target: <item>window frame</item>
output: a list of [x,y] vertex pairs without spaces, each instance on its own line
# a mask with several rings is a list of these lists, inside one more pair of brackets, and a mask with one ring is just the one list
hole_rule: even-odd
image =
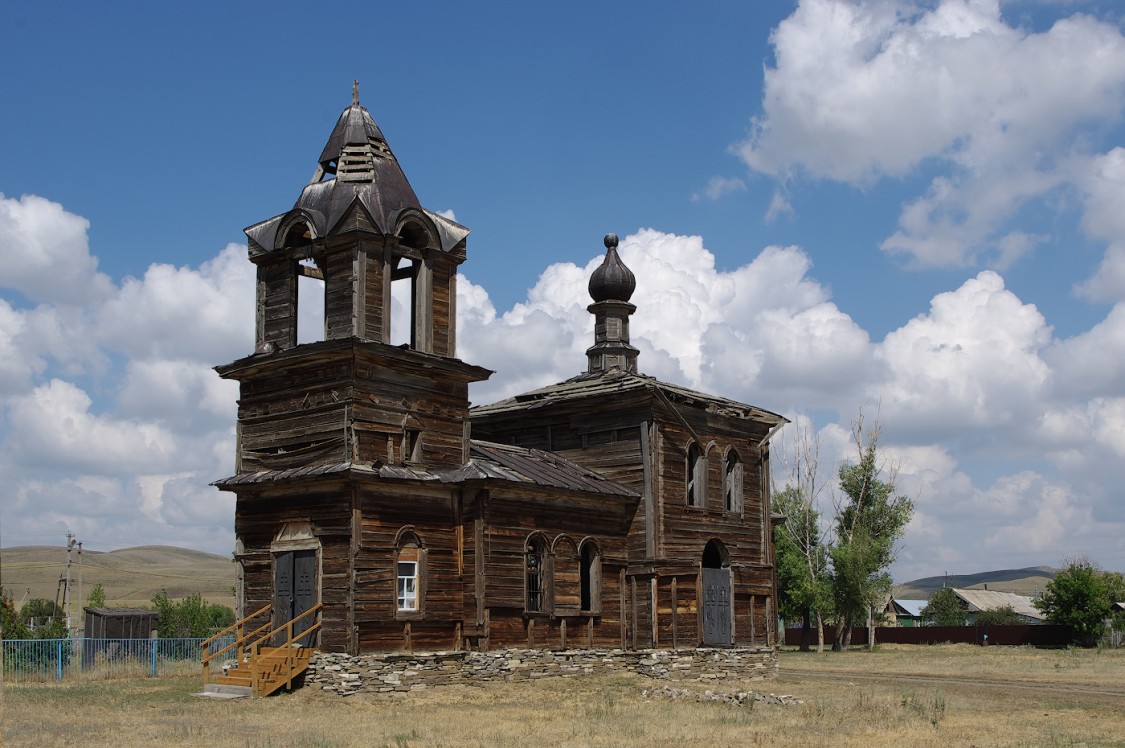
[[[579,587],[580,614],[594,616],[599,615],[602,610],[602,555],[600,547],[594,539],[585,537],[579,545],[578,551],[580,576]],[[587,548],[592,551],[591,559],[588,565],[586,558]],[[589,605],[583,604],[588,596]]]
[[[523,573],[524,609],[526,614],[550,614],[552,610],[551,601],[549,593],[549,581],[552,575],[549,567],[549,544],[546,537],[537,532],[525,540],[522,567]],[[531,571],[531,561],[534,556],[538,559],[534,578]],[[537,579],[536,590],[532,590],[532,578]],[[537,599],[537,606],[532,605],[533,594]]]
[[744,482],[745,470],[743,460],[737,450],[732,446],[727,449],[723,459],[723,504],[725,512],[742,515],[743,511],[745,488]]
[[706,453],[702,446],[693,441],[688,444],[685,460],[685,502],[687,506],[699,509],[705,509],[707,502],[707,470]]
[[[400,613],[413,613],[419,610],[418,588],[419,574],[419,562],[415,560],[396,560],[396,610]],[[410,573],[404,574],[402,569],[407,566],[411,567]],[[404,589],[403,581],[409,582],[409,589]]]
[[[427,561],[427,548],[411,524],[400,529],[396,536],[391,568],[393,581],[391,589],[391,603],[395,620],[415,620],[424,618],[428,576]],[[399,574],[399,564],[413,563],[415,573],[414,608],[400,608],[399,603],[399,580],[403,578]]]

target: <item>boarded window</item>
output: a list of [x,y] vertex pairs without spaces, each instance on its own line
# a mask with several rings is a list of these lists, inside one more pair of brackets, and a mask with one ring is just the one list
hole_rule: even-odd
[[580,612],[581,592],[581,569],[577,548],[572,540],[561,535],[555,542],[554,551],[554,600],[553,612],[557,615],[576,615]]
[[594,614],[601,613],[601,557],[594,543],[587,541],[582,546],[580,556],[581,560],[580,579],[580,605],[583,612]]

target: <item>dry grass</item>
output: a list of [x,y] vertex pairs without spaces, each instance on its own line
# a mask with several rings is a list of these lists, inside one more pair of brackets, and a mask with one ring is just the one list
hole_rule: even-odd
[[[199,689],[199,679],[131,680],[53,685],[4,686],[0,737],[5,746],[104,745],[313,746],[608,745],[710,745],[955,746],[1125,746],[1122,687],[1125,682],[1125,653],[1067,652],[944,646],[825,656],[782,653],[782,677],[772,682],[724,683],[721,688],[791,693],[805,700],[800,706],[757,705],[740,707],[689,701],[647,701],[640,694],[655,682],[631,674],[579,679],[547,679],[525,684],[498,683],[485,688],[441,688],[394,696],[361,695],[343,698],[309,688],[270,699],[226,702],[192,698],[190,693]],[[893,674],[904,668],[934,682],[903,682]],[[1084,684],[1091,690],[1075,694],[1054,683]],[[1102,683],[1117,689],[1117,695],[1092,693]],[[977,678],[987,676],[992,685],[980,685]],[[847,672],[866,674],[852,680]],[[988,665],[973,662],[980,654]]]

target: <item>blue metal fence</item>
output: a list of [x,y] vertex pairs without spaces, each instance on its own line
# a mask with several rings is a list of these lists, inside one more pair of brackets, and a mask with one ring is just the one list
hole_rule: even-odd
[[[121,677],[154,677],[187,676],[200,674],[203,638],[102,639],[88,638],[71,639],[7,640],[0,641],[2,677],[5,682],[36,682],[86,678],[93,680]],[[232,643],[234,637],[225,637],[210,644],[207,650],[215,652]]]

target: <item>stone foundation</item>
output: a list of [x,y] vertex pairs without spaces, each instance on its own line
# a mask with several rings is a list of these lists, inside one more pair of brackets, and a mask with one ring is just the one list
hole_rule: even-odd
[[370,654],[357,656],[320,652],[315,654],[304,681],[345,696],[360,692],[401,692],[450,685],[484,685],[492,681],[523,681],[549,677],[574,677],[611,672],[634,672],[655,679],[717,683],[729,678],[742,680],[774,678],[777,673],[777,654],[772,647],[757,648],[673,650],[542,650],[512,649],[489,652],[440,652],[428,654]]

